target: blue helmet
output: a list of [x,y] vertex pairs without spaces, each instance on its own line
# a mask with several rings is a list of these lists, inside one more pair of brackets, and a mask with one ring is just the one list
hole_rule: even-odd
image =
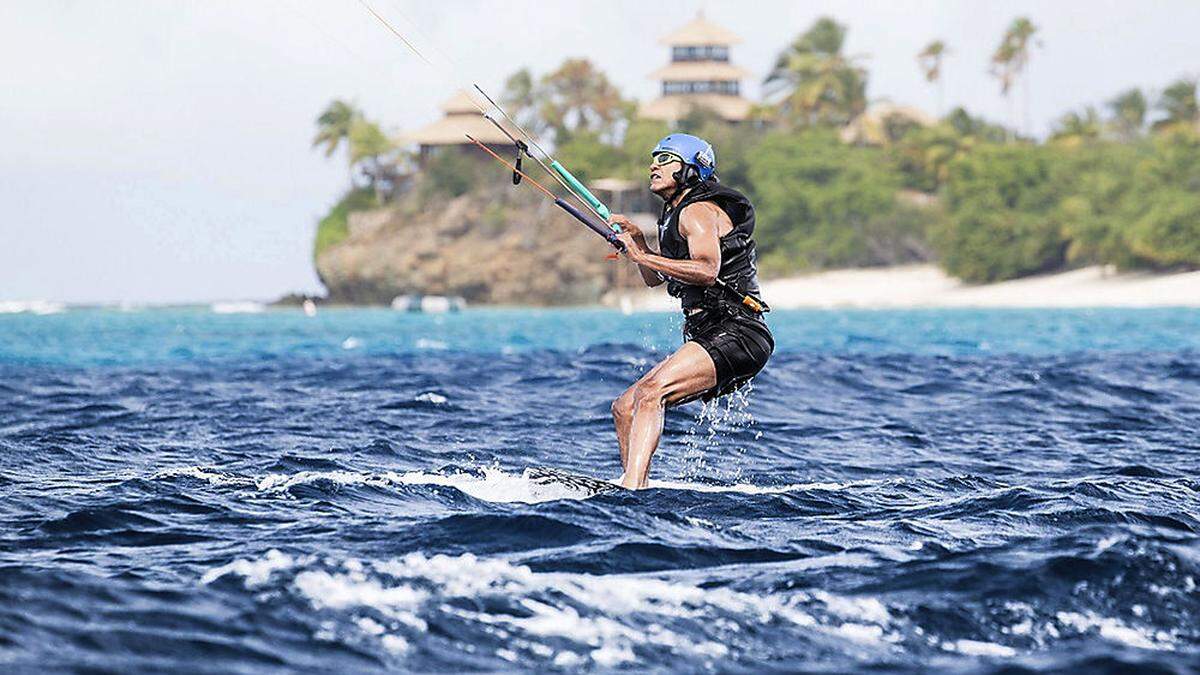
[[693,135],[680,133],[672,133],[658,142],[651,154],[656,155],[661,152],[666,152],[679,156],[685,165],[694,168],[700,180],[707,180],[714,175],[716,167],[715,151],[707,141]]

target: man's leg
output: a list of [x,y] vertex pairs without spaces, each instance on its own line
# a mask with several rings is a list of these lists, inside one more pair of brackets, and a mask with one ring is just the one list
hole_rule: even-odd
[[634,389],[632,385],[620,395],[612,404],[612,413],[620,451],[620,459],[623,472],[626,468],[627,460],[628,440],[633,414]]
[[652,369],[632,387],[632,406],[627,439],[622,448],[624,472],[621,482],[626,488],[641,488],[646,486],[651,458],[656,449],[661,435],[665,407],[681,402],[716,385],[716,372],[715,365],[705,349],[695,342],[687,342],[677,351]]

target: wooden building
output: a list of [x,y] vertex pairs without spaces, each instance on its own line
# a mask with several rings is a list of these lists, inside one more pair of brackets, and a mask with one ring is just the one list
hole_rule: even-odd
[[458,151],[492,161],[466,138],[465,134],[469,134],[503,156],[513,155],[513,143],[482,115],[465,91],[461,90],[441,106],[444,117],[420,129],[402,136],[402,140],[418,144],[420,161],[426,160],[432,153],[444,150]]
[[730,47],[741,41],[736,35],[708,21],[700,12],[691,22],[660,39],[660,43],[670,46],[670,62],[649,76],[661,82],[660,97],[641,105],[640,112],[641,117],[659,120],[672,124],[685,117],[697,106],[711,109],[728,122],[742,122],[749,116],[753,104],[741,95],[741,80],[750,73],[730,62]]

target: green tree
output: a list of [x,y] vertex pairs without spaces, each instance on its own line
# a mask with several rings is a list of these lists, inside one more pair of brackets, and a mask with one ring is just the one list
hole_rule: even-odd
[[1140,89],[1132,88],[1118,95],[1112,99],[1107,104],[1111,114],[1110,124],[1118,137],[1127,142],[1140,136],[1145,126],[1148,105],[1146,97]]
[[344,240],[349,235],[348,222],[350,213],[369,209],[375,204],[373,191],[366,188],[357,188],[351,187],[330,210],[328,214],[319,221],[314,243],[313,255],[315,260],[321,253]]
[[1129,225],[1137,217],[1129,213],[1133,196],[1132,192],[1135,169],[1146,153],[1145,146],[1122,143],[1099,143],[1080,147],[1062,155],[1057,163],[1052,190],[1061,197],[1052,215],[1060,224],[1063,234],[1070,241],[1066,254],[1067,261],[1073,264],[1114,264],[1121,268],[1144,267],[1148,262],[1134,255],[1129,244]]
[[769,95],[783,94],[779,107],[783,118],[795,125],[806,126],[817,124],[844,125],[866,109],[866,71],[858,65],[857,58],[842,54],[847,28],[826,16],[818,20],[778,56],[774,66],[764,81],[764,85]]
[[724,123],[723,119],[718,111],[708,106],[698,104],[690,106],[683,118],[679,119],[676,124],[676,128],[682,132],[703,137],[702,131]]
[[939,114],[942,114],[944,102],[944,90],[942,78],[942,69],[944,58],[949,52],[943,40],[934,40],[917,54],[918,64],[927,82],[936,84],[938,89],[938,106]]
[[528,68],[522,68],[506,79],[500,98],[504,107],[523,128],[536,136],[546,131],[543,121],[538,116],[539,101],[535,82],[531,72]]
[[384,184],[394,172],[395,160],[390,155],[398,149],[396,143],[387,136],[378,125],[359,116],[352,123],[348,136],[349,160],[352,166],[360,168],[368,180],[368,185],[375,194],[377,202],[382,204]]
[[[329,158],[340,148],[344,145],[348,145],[352,129],[356,121],[362,117],[361,112],[350,103],[343,100],[334,100],[321,112],[317,119],[317,132],[312,143],[313,148],[320,147],[324,149],[325,158]],[[348,160],[347,168],[350,174],[351,183],[353,183],[353,160]]]
[[943,119],[961,135],[974,137],[987,142],[998,143],[1003,142],[1011,136],[1012,131],[1000,125],[993,124],[980,117],[973,116],[962,107],[957,107]]
[[947,179],[950,165],[956,159],[965,155],[981,141],[976,136],[962,133],[953,125],[945,121],[931,127],[916,129],[905,135],[890,149],[904,175],[906,187],[929,192],[936,191]]
[[1156,266],[1166,268],[1183,267],[1194,268],[1200,265],[1200,202],[1195,193],[1181,190],[1160,190],[1144,215],[1134,223],[1130,237],[1133,252],[1141,257],[1153,260]]
[[611,175],[619,169],[622,164],[623,157],[620,149],[602,141],[597,133],[589,131],[581,131],[571,134],[566,142],[559,145],[556,151],[557,158],[567,166],[575,176],[584,182]]
[[1129,229],[1130,247],[1135,254],[1158,267],[1200,267],[1200,134],[1187,127],[1179,127],[1159,135],[1155,140],[1153,153],[1138,165],[1131,194],[1136,198],[1126,211],[1132,223]]
[[494,180],[497,174],[491,165],[477,161],[452,146],[437,150],[423,162],[422,170],[421,193],[427,204],[433,198],[456,197],[466,194],[479,186],[486,180]]
[[870,234],[878,229],[876,219],[894,212],[899,176],[889,165],[881,150],[870,148],[858,148],[841,143],[832,131],[815,129],[799,133],[773,133],[763,138],[750,152],[753,158],[748,173],[757,210],[756,234],[761,247],[763,270],[769,273],[784,273],[806,268],[865,265],[881,262],[873,257]]
[[573,133],[591,132],[607,140],[616,140],[625,123],[632,116],[634,104],[622,98],[619,90],[604,74],[585,59],[568,59],[556,70],[543,78],[534,95],[538,105],[539,117],[553,133],[556,144],[566,142]]
[[1197,81],[1193,79],[1181,79],[1167,87],[1160,96],[1156,106],[1165,116],[1154,124],[1155,130],[1189,127],[1200,129],[1200,108],[1197,103]]
[[672,131],[664,122],[639,118],[632,121],[624,134],[619,152],[622,164],[618,171],[619,175],[627,179],[642,180],[647,179],[651,151],[660,139]]
[[[1008,98],[1012,87],[1028,65],[1031,46],[1039,44],[1032,39],[1038,29],[1027,17],[1019,17],[1012,22],[1002,38],[1001,42],[991,57],[991,74],[1000,80],[1002,96]],[[1025,105],[1028,106],[1028,91],[1026,87],[1025,96]]]
[[755,149],[765,135],[761,129],[748,125],[732,125],[720,120],[709,120],[695,129],[695,133],[712,144],[717,155],[717,174],[721,182],[748,193],[752,188],[749,172],[755,160]]
[[987,143],[1003,143],[1010,133],[1004,128],[970,114],[959,106],[934,126],[912,130],[897,140],[890,150],[905,178],[905,186],[931,193],[941,188],[948,179],[950,167],[955,160],[965,156],[975,148]]
[[948,215],[932,232],[931,242],[947,272],[968,282],[989,282],[1013,278],[1055,269],[1063,264],[1067,242],[1053,211],[1058,199],[1051,180],[1052,156],[1046,148],[1022,146],[983,146],[952,164],[944,195]]
[[1076,147],[1099,140],[1103,131],[1103,125],[1097,112],[1094,107],[1088,106],[1083,113],[1073,112],[1067,114],[1060,118],[1056,127],[1051,133],[1050,140],[1064,147]]

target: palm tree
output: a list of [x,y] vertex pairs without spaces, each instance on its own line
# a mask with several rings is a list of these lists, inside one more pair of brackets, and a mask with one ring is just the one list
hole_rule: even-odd
[[[323,146],[326,158],[330,157],[344,144],[349,145],[351,132],[356,122],[362,118],[362,113],[350,103],[342,100],[333,100],[317,118],[317,124],[318,130],[312,144],[314,148]],[[355,162],[351,159],[348,163],[350,174],[351,183],[353,183],[353,167]]]
[[861,57],[849,57],[842,54],[847,28],[826,16],[817,21],[777,57],[777,62],[763,83],[771,94],[785,93],[779,107],[793,122],[806,125],[822,123],[844,125],[866,108],[866,71],[856,64]]
[[[1006,32],[991,59],[991,74],[1000,80],[1002,95],[1007,98],[1013,85],[1028,65],[1031,45],[1041,45],[1032,39],[1038,29],[1026,16],[1015,19]],[[1024,88],[1025,118],[1022,126],[1024,131],[1028,133],[1028,79],[1023,80]]]
[[1052,133],[1050,140],[1066,147],[1078,147],[1100,138],[1103,128],[1099,115],[1094,107],[1089,106],[1082,114],[1075,112],[1068,113],[1060,119],[1057,129]]
[[391,164],[385,157],[396,148],[396,143],[386,135],[378,125],[358,116],[353,122],[348,135],[349,160],[352,167],[362,164],[362,169],[375,193],[377,203],[383,204],[383,180],[389,175],[388,169]]
[[944,117],[944,121],[952,127],[959,135],[975,137],[983,142],[994,143],[1000,143],[1010,136],[1010,130],[1000,125],[993,124],[980,117],[974,117],[962,107],[957,107]]
[[1193,79],[1181,79],[1167,87],[1160,96],[1156,106],[1160,110],[1167,116],[1155,123],[1154,128],[1159,129],[1181,126],[1200,125],[1200,107],[1197,102],[1197,81]]
[[936,83],[938,87],[938,115],[942,114],[944,106],[944,90],[942,76],[942,67],[944,58],[949,52],[943,40],[935,40],[927,45],[922,51],[917,54],[917,61],[927,82]]
[[1111,125],[1119,137],[1127,141],[1131,140],[1139,136],[1144,128],[1148,106],[1147,99],[1141,90],[1137,88],[1132,88],[1118,95],[1108,102],[1108,107],[1112,114]]
[[944,121],[934,126],[916,129],[902,138],[893,148],[903,170],[917,177],[919,182],[915,187],[930,193],[935,192],[947,181],[950,165],[954,160],[967,154],[977,144],[977,139],[973,136],[961,133],[948,122]]

